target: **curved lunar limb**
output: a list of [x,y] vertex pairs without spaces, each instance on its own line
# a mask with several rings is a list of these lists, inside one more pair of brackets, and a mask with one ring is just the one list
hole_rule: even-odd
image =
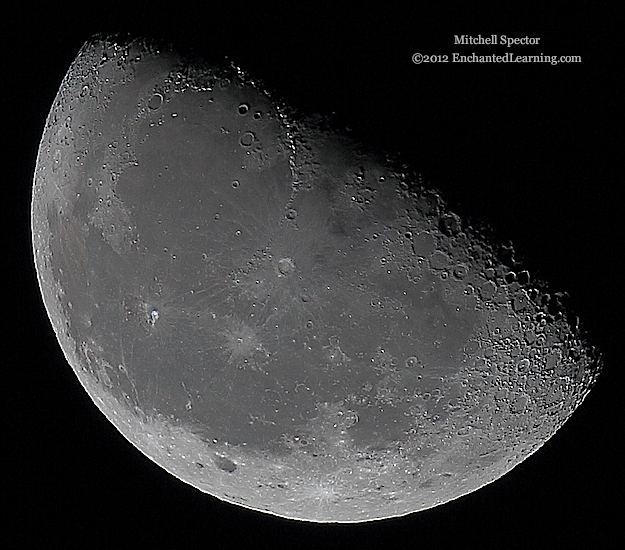
[[424,189],[414,177],[327,127],[323,120],[295,115],[237,67],[215,68],[146,42],[95,38],[85,43],[62,83],[45,126],[36,167],[32,205],[33,246],[40,287],[52,325],[68,361],[96,405],[135,447],[180,480],[220,499],[279,516],[317,522],[359,522],[408,514],[449,502],[501,477],[543,445],[583,401],[599,373],[599,359],[554,296],[512,262],[505,249],[450,211],[436,191]]

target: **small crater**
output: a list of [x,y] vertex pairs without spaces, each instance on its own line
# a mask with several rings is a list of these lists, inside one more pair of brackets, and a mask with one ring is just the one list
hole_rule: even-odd
[[244,147],[249,147],[256,141],[256,137],[254,133],[249,131],[246,131],[242,136],[240,140],[240,144]]
[[295,270],[295,264],[291,258],[283,258],[278,261],[277,268],[278,272],[278,276],[287,276]]
[[469,270],[468,271],[468,267],[464,264],[458,264],[454,269],[453,273],[456,278],[460,280],[464,279],[467,275]]
[[491,281],[486,281],[479,289],[481,297],[486,300],[491,300],[495,296],[497,289],[496,284]]
[[423,367],[423,363],[415,356],[411,356],[406,359],[405,364],[406,368],[412,369],[418,367]]
[[517,371],[521,374],[525,374],[529,372],[530,371],[531,363],[529,359],[525,358],[520,360],[517,364]]
[[241,115],[246,115],[249,111],[250,107],[249,104],[245,103],[241,103],[238,107],[238,113]]
[[439,227],[443,233],[449,236],[454,236],[459,232],[460,228],[460,221],[459,217],[454,214],[449,214],[442,217],[439,222]]
[[236,464],[228,458],[221,456],[217,455],[214,459],[215,465],[220,469],[229,473],[233,473],[237,468]]
[[157,309],[152,309],[152,310],[149,315],[148,322],[151,326],[154,326],[159,318],[159,313]]
[[240,322],[224,332],[226,346],[232,358],[237,358],[251,355],[254,351],[259,350],[261,346],[257,335],[253,328]]
[[156,110],[160,108],[163,102],[163,97],[160,93],[155,93],[150,99],[148,102],[148,108],[151,110]]
[[440,250],[435,250],[430,256],[430,264],[431,268],[437,270],[441,270],[445,268],[449,263],[449,258],[446,253]]
[[510,406],[511,412],[518,414],[523,413],[526,408],[528,399],[526,395],[519,395],[513,400]]
[[297,444],[303,446],[307,446],[309,443],[307,439],[303,436],[302,436],[297,435],[293,437],[293,441]]

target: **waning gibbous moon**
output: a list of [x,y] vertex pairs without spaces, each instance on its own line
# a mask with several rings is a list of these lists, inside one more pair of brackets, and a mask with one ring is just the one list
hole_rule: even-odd
[[277,101],[237,67],[212,67],[143,40],[119,41],[102,37],[87,41],[71,65],[51,108],[39,149],[32,199],[32,236],[38,280],[48,314],[66,358],[96,406],[137,449],[179,479],[219,499],[278,516],[316,522],[360,522],[414,513],[448,502],[496,480],[545,444],[583,400],[600,372],[600,360],[554,295],[515,264],[511,249],[488,240],[480,230],[448,210],[440,196],[385,159],[333,131],[319,118],[305,118]]

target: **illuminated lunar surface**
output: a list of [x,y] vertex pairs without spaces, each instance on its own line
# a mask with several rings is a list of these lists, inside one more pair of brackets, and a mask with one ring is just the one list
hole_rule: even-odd
[[511,250],[494,243],[447,209],[441,198],[379,156],[328,130],[322,120],[299,118],[236,67],[215,69],[139,40],[125,43],[96,39],[86,43],[67,73],[51,109],[40,146],[32,202],[33,247],[41,291],[51,321],[66,358],[95,404],[136,448],[179,479],[219,499],[283,517],[319,522],[359,522],[407,514],[440,505],[496,480],[543,445],[583,401],[599,373],[599,360],[546,287],[515,267]]

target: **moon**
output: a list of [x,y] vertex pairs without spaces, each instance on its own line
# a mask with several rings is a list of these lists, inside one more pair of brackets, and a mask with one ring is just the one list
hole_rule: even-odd
[[425,188],[415,173],[333,129],[323,117],[305,116],[278,100],[240,68],[212,66],[146,40],[121,41],[99,37],[86,42],[67,72],[52,106],[41,141],[34,178],[31,219],[34,254],[40,289],[52,325],[67,360],[96,406],[139,451],[180,480],[222,500],[282,517],[315,522],[364,522],[418,512],[454,500],[500,478],[542,446],[582,403],[600,372],[601,360],[564,304],[565,298],[522,268],[511,246],[497,242],[481,227],[454,214],[437,191]]

